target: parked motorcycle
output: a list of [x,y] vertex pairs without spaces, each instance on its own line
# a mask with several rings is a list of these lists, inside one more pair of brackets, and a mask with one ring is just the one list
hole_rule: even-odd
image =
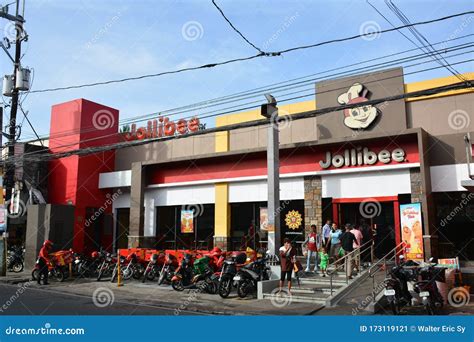
[[98,270],[97,277],[97,281],[99,281],[104,277],[111,276],[115,267],[116,261],[115,257],[111,254],[107,252],[101,252],[101,261]]
[[414,286],[414,289],[419,295],[425,308],[427,315],[435,315],[437,310],[443,307],[444,302],[443,298],[439,291],[436,282],[437,281],[445,282],[445,268],[440,268],[436,267],[437,263],[431,263],[434,258],[430,258],[430,264],[419,269],[419,273],[421,280],[417,281]]
[[241,268],[234,277],[233,280],[237,282],[237,293],[240,298],[244,298],[252,292],[256,292],[257,288],[257,284],[259,281],[268,280],[270,279],[271,272],[270,268],[267,264],[267,259],[265,256],[264,258],[260,258],[253,262]]
[[[145,270],[145,268],[141,263],[139,259],[134,252],[126,257],[120,255],[120,270],[123,280],[128,280],[132,278],[137,279],[137,280],[141,278]],[[113,283],[116,279],[118,274],[118,266],[116,262],[113,272],[111,280]]]
[[166,282],[171,284],[173,276],[175,274],[175,270],[177,265],[177,261],[175,257],[168,254],[166,254],[165,257],[162,268],[159,272],[158,283],[158,285],[161,285]]
[[412,261],[406,262],[403,256],[400,256],[399,263],[391,269],[389,277],[384,280],[385,289],[384,292],[393,314],[396,315],[400,314],[400,310],[403,306],[411,304],[412,296],[408,289],[408,281],[416,281],[417,277],[417,268],[418,264]]
[[218,277],[214,274],[214,270],[209,265],[210,260],[207,256],[200,258],[193,262],[192,255],[186,254],[177,270],[171,280],[171,283],[174,290],[178,291],[182,291],[186,289],[197,289],[213,294],[217,293],[218,285]]
[[[67,266],[63,266],[59,265],[55,259],[56,258],[51,258],[50,261],[47,266],[48,266],[48,270],[49,274],[48,275],[49,279],[53,279],[59,282],[62,282],[68,277],[69,271]],[[40,266],[39,259],[38,259],[32,272],[32,278],[34,281],[38,279],[40,275]]]
[[239,253],[239,254],[231,256],[231,258],[224,261],[220,274],[218,287],[218,291],[219,295],[223,298],[227,298],[231,292],[233,287],[238,284],[234,280],[234,278],[240,268],[245,262],[247,257],[245,253]]
[[16,273],[22,272],[24,268],[24,254],[25,250],[23,247],[19,246],[13,246],[8,250],[7,261],[7,269],[8,271],[12,271]]
[[142,282],[145,283],[147,279],[148,280],[153,281],[155,278],[159,273],[159,267],[158,263],[160,258],[159,254],[153,253],[155,254],[152,254],[143,274]]

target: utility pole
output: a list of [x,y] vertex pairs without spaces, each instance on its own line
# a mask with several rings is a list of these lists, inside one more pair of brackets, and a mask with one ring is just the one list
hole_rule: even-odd
[[267,149],[267,165],[268,179],[267,177],[268,195],[267,209],[268,211],[268,250],[274,255],[278,255],[278,251],[280,244],[280,199],[279,192],[280,188],[279,175],[279,146],[278,113],[277,102],[273,96],[269,94],[265,94],[268,103],[261,106],[261,115],[269,119]]
[[[15,24],[15,50],[13,76],[13,85],[9,125],[8,140],[8,157],[14,157],[16,133],[16,118],[18,110],[19,95],[20,91],[16,85],[18,75],[17,71],[20,70],[21,48],[24,18],[20,14],[20,0],[16,0],[16,9],[15,16],[9,15],[6,8],[3,8],[0,16],[14,22]],[[15,168],[14,164],[5,164],[5,178],[4,185],[6,192],[6,203],[11,200],[11,198],[14,186],[14,176]]]

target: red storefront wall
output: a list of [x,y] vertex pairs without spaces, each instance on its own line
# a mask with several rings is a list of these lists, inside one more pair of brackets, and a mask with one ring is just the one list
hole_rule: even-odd
[[[113,208],[106,204],[108,192],[98,189],[99,173],[114,171],[115,151],[107,151],[84,156],[75,155],[50,161],[49,170],[49,202],[53,204],[71,204],[75,206],[75,217],[73,249],[80,252],[92,250],[91,241],[95,238],[86,227],[86,220],[90,220],[90,213],[102,207],[105,214],[111,214]],[[118,120],[119,114],[118,110],[83,99],[78,99],[53,106],[51,115],[50,138],[49,147],[52,153],[63,152],[90,147],[112,144],[118,140]],[[112,231],[104,233],[106,227],[101,227],[101,244],[105,247],[111,246],[112,240]],[[91,208],[86,216],[87,208]]]

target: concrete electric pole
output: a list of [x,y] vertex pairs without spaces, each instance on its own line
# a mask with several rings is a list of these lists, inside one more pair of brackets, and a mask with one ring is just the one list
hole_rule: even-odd
[[[18,110],[19,95],[20,91],[16,85],[20,69],[21,52],[21,48],[23,29],[23,24],[24,20],[22,16],[20,16],[20,0],[16,0],[16,12],[15,16],[9,15],[4,7],[0,13],[0,16],[14,22],[15,26],[15,50],[13,76],[13,84],[11,106],[8,137],[8,157],[14,156],[16,133],[17,128],[16,125],[16,118]],[[5,198],[7,203],[11,198],[14,185],[14,174],[15,166],[11,164],[7,164],[5,168],[5,179],[4,186],[6,190],[6,194]]]
[[278,255],[278,250],[281,244],[280,241],[280,207],[279,184],[279,147],[278,112],[277,103],[274,97],[270,94],[266,94],[267,104],[261,105],[261,115],[269,119],[267,148],[268,196],[268,202],[267,206],[268,214],[268,249],[273,255]]

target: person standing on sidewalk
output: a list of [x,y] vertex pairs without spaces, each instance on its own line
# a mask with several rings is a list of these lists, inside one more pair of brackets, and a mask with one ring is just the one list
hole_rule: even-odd
[[321,245],[321,238],[320,234],[317,234],[316,229],[316,225],[312,224],[314,225],[311,225],[311,230],[303,244],[303,246],[307,247],[307,262],[305,272],[310,272],[310,268],[311,258],[315,257],[314,258],[315,265],[314,266],[314,272],[316,273],[318,270],[318,251]]
[[345,231],[340,238],[341,242],[341,246],[344,251],[344,255],[346,256],[345,262],[345,266],[346,274],[349,279],[352,279],[352,272],[354,268],[354,259],[352,254],[351,254],[354,250],[354,242],[358,248],[356,237],[351,232],[352,227],[351,224],[345,224]]
[[331,228],[331,220],[327,220],[325,225],[322,228],[322,234],[323,244],[327,249],[330,238]]
[[[330,238],[328,244],[330,244],[329,254],[330,258],[333,258],[333,262],[334,261],[338,259],[338,253],[341,246],[340,236],[342,235],[342,231],[339,229],[335,223],[333,223],[331,232],[330,233]],[[328,249],[328,246],[326,246],[326,249]]]
[[45,240],[42,247],[40,250],[38,257],[38,262],[39,270],[38,277],[37,281],[40,286],[41,282],[41,279],[43,279],[43,283],[44,285],[48,285],[48,272],[49,274],[48,265],[50,261],[49,254],[53,244],[51,240]]
[[291,279],[295,261],[296,259],[296,251],[293,247],[289,238],[284,238],[284,245],[279,249],[280,254],[281,274],[279,288],[279,293],[281,293],[284,283],[286,277],[288,284],[288,293],[291,294]]
[[[353,244],[353,248],[356,249],[362,246],[363,235],[362,234],[359,227],[355,226],[354,225],[350,231],[355,237],[356,241]],[[356,271],[359,272],[359,268],[360,266],[358,262],[357,263],[358,257],[359,256],[355,255],[354,263],[355,265]],[[360,249],[359,252],[357,253],[360,253]]]

